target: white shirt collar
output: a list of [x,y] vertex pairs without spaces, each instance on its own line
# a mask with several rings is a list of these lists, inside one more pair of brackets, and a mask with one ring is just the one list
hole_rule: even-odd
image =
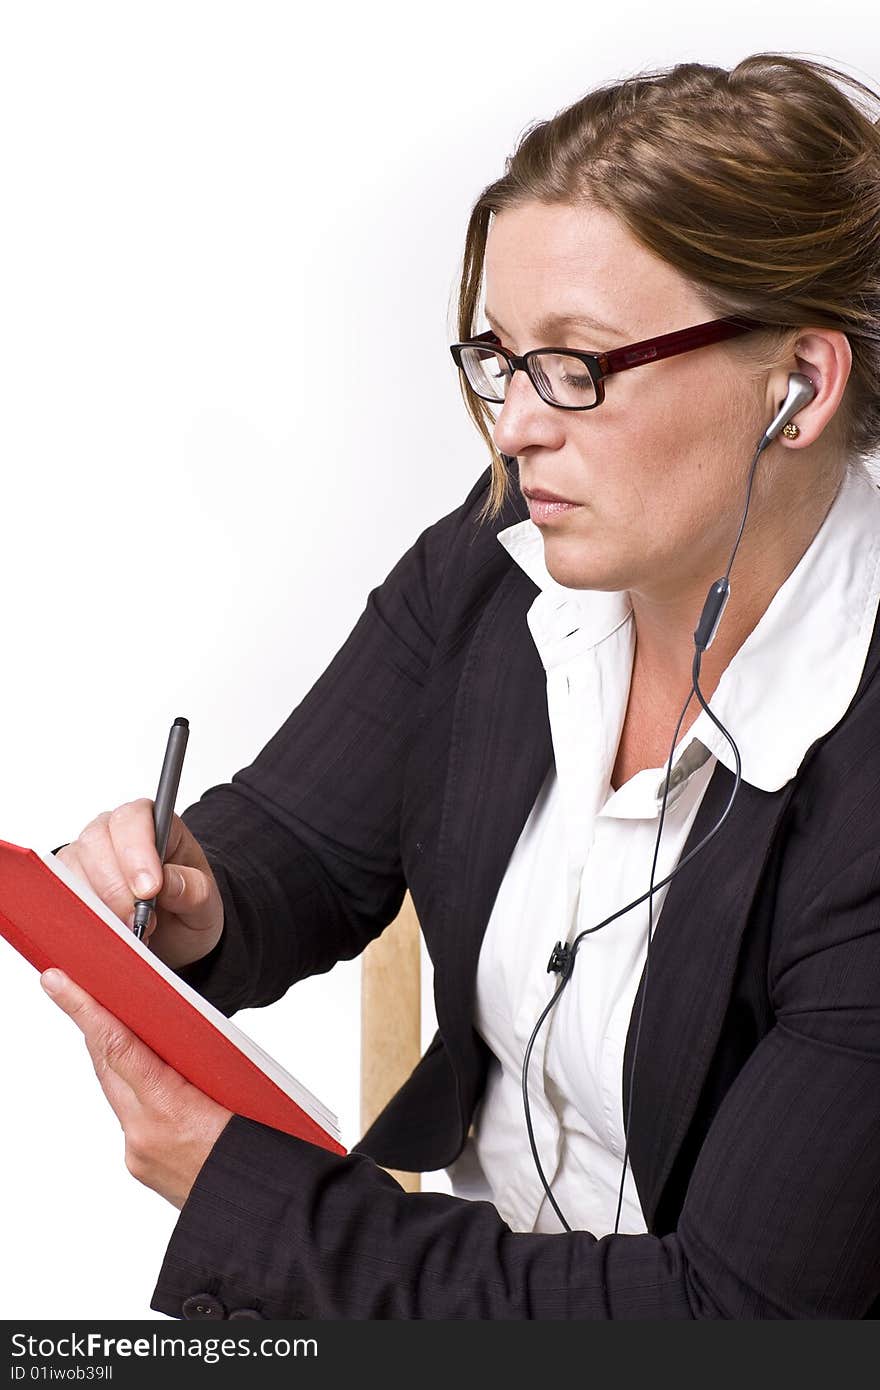
[[[880,601],[880,491],[865,466],[852,463],[823,522],[798,564],[776,593],[762,617],[727,666],[709,703],[714,714],[731,733],[740,751],[742,779],[766,791],[776,791],[795,775],[809,746],[838,722],[849,705],[861,679]],[[529,518],[499,532],[497,539],[540,590],[528,612],[528,624],[546,671],[591,651],[600,659],[599,644],[632,616],[628,592],[573,589],[559,584],[547,571],[541,530]],[[729,743],[703,710],[676,748],[673,770],[695,739],[734,772],[736,763]],[[687,765],[693,772],[696,750],[692,750]],[[736,562],[730,584],[736,585]]]

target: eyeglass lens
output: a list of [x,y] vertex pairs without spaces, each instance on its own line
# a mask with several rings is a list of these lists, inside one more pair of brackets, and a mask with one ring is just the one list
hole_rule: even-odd
[[[585,364],[576,357],[561,353],[539,353],[529,359],[532,376],[541,394],[552,403],[565,406],[583,407],[593,404],[596,399],[595,384]],[[499,403],[503,402],[511,375],[507,361],[488,347],[467,347],[461,351],[461,363],[472,388],[483,399]]]

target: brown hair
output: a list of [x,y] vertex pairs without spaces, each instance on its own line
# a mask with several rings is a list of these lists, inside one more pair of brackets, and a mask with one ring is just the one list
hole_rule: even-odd
[[[877,94],[861,82],[824,63],[774,52],[748,56],[730,70],[691,62],[641,73],[597,88],[550,118],[530,125],[505,163],[505,174],[482,190],[469,217],[458,294],[458,335],[463,340],[475,335],[490,215],[528,202],[571,205],[587,200],[615,214],[642,244],[690,278],[714,317],[740,312],[773,327],[724,346],[762,372],[789,354],[803,326],[828,327],[847,334],[854,362],[836,420],[839,445],[848,459],[863,459],[880,448],[880,127]],[[490,449],[493,483],[480,519],[497,516],[507,494],[508,471],[490,436],[494,416],[462,377],[460,383],[467,410]]]

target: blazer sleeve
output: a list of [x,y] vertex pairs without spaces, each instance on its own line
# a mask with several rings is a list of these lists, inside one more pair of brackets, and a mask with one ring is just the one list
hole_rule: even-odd
[[362,615],[327,668],[250,765],[208,790],[181,817],[202,846],[217,881],[224,907],[224,928],[218,944],[205,958],[176,972],[225,1014],[274,1002],[295,982],[357,955],[397,916],[407,886],[400,860],[399,827],[404,771],[416,718],[419,694],[434,652],[435,632],[450,553],[464,529],[471,530],[492,473],[485,469],[462,504],[423,531],[382,582],[369,593]]
[[[340,1157],[236,1114],[214,1144],[177,1219],[150,1306],[173,1317],[182,1317],[184,1300],[197,1293],[210,1294],[218,1317],[245,1307],[266,1318],[361,1319],[862,1319],[880,1294],[880,932],[876,845],[855,852],[873,832],[874,815],[864,815],[859,833],[849,823],[850,856],[790,907],[783,892],[774,931],[768,982],[776,1020],[727,1091],[697,1157],[676,1230],[666,1235],[527,1234],[511,1232],[492,1204],[435,1193],[407,1193],[365,1154]],[[670,1007],[694,1007],[693,1000],[670,1000]]]

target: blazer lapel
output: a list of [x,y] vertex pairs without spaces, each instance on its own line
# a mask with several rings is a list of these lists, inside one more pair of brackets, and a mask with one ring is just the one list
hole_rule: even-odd
[[[526,613],[538,589],[518,566],[511,565],[484,611],[472,640],[456,697],[438,841],[437,874],[442,891],[435,963],[435,993],[438,1021],[461,1081],[480,1080],[475,1066],[473,1022],[478,955],[494,899],[519,836],[554,758],[546,698],[546,674],[526,624]],[[472,1097],[461,1094],[463,1117],[470,1115]]]
[[[772,851],[777,828],[815,751],[833,734],[833,728],[809,746],[796,777],[771,794],[742,781],[724,826],[672,880],[663,908],[663,927],[651,941],[647,991],[636,1057],[631,1123],[627,1136],[634,1178],[648,1229],[652,1230],[663,1189],[691,1122],[721,1033],[745,930]],[[713,772],[679,862],[717,825],[731,796],[735,776],[720,762]],[[629,1024],[624,1055],[622,1090],[624,1118],[629,1106],[629,1082],[647,973],[643,970]],[[880,619],[878,615],[859,685],[839,725],[868,689],[880,665]]]
[[[630,1017],[623,1062],[623,1114],[626,1119],[630,1098],[629,1083],[643,997],[644,1007],[637,1050],[630,1125],[627,1135],[632,1170],[647,1227],[651,1231],[663,1188],[694,1114],[703,1082],[717,1044],[730,995],[743,935],[781,816],[791,796],[794,782],[770,794],[741,781],[731,811],[720,830],[671,881],[662,912],[662,925],[651,938],[647,994],[644,968]],[[679,862],[711,831],[723,814],[733,789],[734,775],[719,762],[708,784]]]

